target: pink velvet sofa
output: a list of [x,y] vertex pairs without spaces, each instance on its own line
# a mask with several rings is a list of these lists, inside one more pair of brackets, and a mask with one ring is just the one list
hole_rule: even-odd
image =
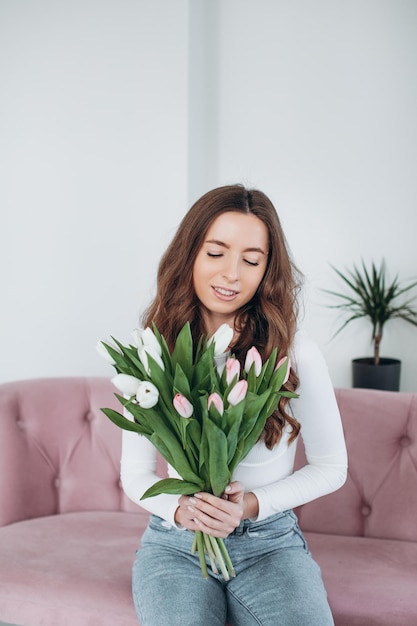
[[[0,385],[0,620],[26,626],[138,626],[130,591],[131,565],[148,517],[125,498],[119,483],[120,431],[100,412],[100,406],[117,406],[110,381],[102,379],[71,378],[31,380]],[[345,429],[350,460],[349,477],[343,489],[297,510],[312,552],[321,566],[336,626],[415,626],[417,622],[417,395],[359,389],[345,389],[336,391]],[[300,445],[298,462],[302,462],[303,451]]]

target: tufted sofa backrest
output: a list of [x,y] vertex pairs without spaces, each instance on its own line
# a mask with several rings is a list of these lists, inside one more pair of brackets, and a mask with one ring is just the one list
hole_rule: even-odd
[[[303,530],[338,534],[417,541],[417,394],[392,392],[366,389],[339,389],[336,394],[343,422],[348,451],[349,463],[348,477],[344,486],[336,492],[303,506],[297,511]],[[304,450],[300,445],[297,454],[297,465],[303,464]]]
[[[128,500],[122,491],[119,478],[121,443],[121,431],[100,411],[100,407],[113,407],[120,411],[110,380],[102,378],[53,378],[12,382],[0,385],[0,526],[26,518],[83,510],[123,510],[148,515]],[[344,389],[335,391],[341,412],[349,454],[349,469],[347,482],[340,490],[301,507],[297,510],[303,530],[341,534],[409,540],[417,541],[417,394],[360,389]],[[303,445],[298,446],[297,465],[304,463]]]
[[120,410],[120,406],[114,396],[115,389],[107,379],[97,378],[53,378],[13,382],[0,385],[0,525],[27,518],[80,510],[123,510],[140,512],[139,508],[128,500],[121,489],[119,477],[121,444],[121,431],[100,411],[100,407],[112,407]]

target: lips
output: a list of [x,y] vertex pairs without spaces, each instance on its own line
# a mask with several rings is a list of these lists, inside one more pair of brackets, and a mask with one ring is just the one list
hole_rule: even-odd
[[239,292],[237,291],[224,288],[223,287],[213,286],[212,288],[216,295],[221,298],[224,299],[231,299],[237,296]]

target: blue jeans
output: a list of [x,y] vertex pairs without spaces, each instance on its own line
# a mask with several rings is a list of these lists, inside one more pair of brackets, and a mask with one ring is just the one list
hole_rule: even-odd
[[293,511],[285,511],[258,522],[244,520],[236,530],[224,540],[236,572],[236,577],[225,583],[221,574],[215,576],[209,567],[209,579],[202,579],[198,557],[190,554],[194,534],[187,530],[179,530],[171,526],[158,517],[152,516],[134,563],[132,585],[134,602],[141,626],[225,626],[227,621],[234,626],[333,626],[333,622],[319,568],[311,556]]

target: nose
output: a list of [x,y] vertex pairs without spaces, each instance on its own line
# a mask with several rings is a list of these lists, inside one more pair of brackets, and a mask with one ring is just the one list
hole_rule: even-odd
[[234,283],[238,281],[239,277],[239,264],[238,259],[228,257],[225,261],[222,270],[222,274],[225,279],[230,283]]

